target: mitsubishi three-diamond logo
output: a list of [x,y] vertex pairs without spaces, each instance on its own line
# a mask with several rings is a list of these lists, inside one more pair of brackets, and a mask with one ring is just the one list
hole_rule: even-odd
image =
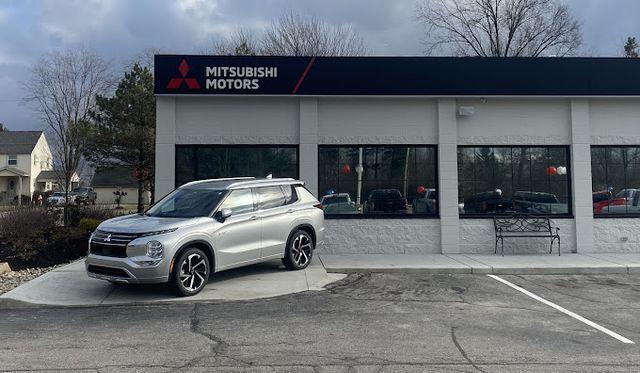
[[184,58],[180,64],[178,68],[179,74],[180,72],[181,77],[175,77],[170,80],[166,88],[169,89],[177,89],[181,87],[184,81],[189,89],[201,89],[200,85],[195,78],[188,78],[185,76],[189,73],[190,68],[188,64]]

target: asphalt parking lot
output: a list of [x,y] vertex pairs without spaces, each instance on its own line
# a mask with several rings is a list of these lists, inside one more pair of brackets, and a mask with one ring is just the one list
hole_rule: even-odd
[[[307,292],[272,298],[249,301],[163,304],[150,306],[6,309],[0,310],[0,369],[5,370],[154,371],[342,372],[586,372],[634,372],[640,370],[640,275],[557,275],[499,276],[504,280],[564,309],[573,315],[566,314],[494,278],[484,275],[361,274],[355,273],[319,292]],[[574,316],[579,316],[602,329],[586,324]],[[627,343],[601,330],[628,339]]]

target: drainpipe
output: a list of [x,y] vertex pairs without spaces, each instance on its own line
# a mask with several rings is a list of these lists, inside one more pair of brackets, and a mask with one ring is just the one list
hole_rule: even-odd
[[362,162],[363,160],[363,148],[359,146],[359,157],[358,164],[356,167],[356,171],[358,176],[357,191],[356,205],[359,206],[361,203],[362,180],[363,168]]

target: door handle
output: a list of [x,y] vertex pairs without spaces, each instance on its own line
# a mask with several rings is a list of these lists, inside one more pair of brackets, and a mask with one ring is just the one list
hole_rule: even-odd
[[293,213],[294,211],[294,209],[289,209],[288,208],[287,213]]
[[250,220],[257,220],[260,218],[257,216],[252,216],[251,215]]

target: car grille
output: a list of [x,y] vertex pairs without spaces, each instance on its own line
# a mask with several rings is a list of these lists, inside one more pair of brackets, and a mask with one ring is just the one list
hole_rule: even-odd
[[96,230],[94,233],[90,243],[90,254],[113,257],[125,258],[127,257],[126,250],[127,244],[139,236],[138,234],[133,234],[110,232]]
[[116,277],[129,278],[130,276],[123,270],[118,268],[114,268],[94,265],[88,265],[88,272],[99,275],[103,275],[107,276]]

